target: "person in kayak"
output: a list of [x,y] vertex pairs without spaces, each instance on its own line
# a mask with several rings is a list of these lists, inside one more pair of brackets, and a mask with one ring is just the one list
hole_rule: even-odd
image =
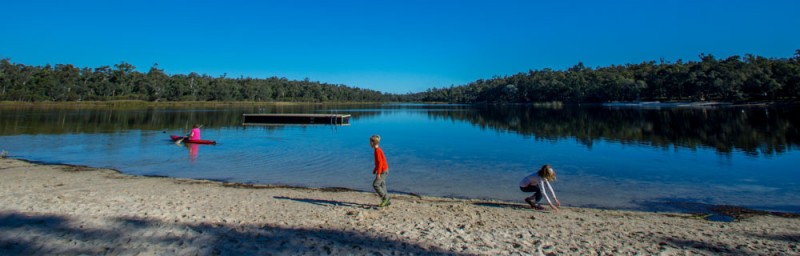
[[200,133],[199,124],[194,124],[192,129],[187,138],[191,140],[200,140],[201,138]]
[[[560,203],[556,197],[555,192],[549,182],[556,180],[556,174],[549,164],[546,164],[540,168],[538,172],[530,174],[521,180],[519,184],[521,192],[533,192],[533,195],[524,199],[533,209],[541,210],[545,209],[538,204],[543,194],[549,205],[554,211],[558,211],[558,207],[560,207]],[[547,194],[547,190],[548,188],[554,200],[556,206],[551,202]]]

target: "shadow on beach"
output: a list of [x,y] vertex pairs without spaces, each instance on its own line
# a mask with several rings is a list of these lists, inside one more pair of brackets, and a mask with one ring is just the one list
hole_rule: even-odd
[[769,211],[752,209],[740,206],[707,204],[706,203],[694,202],[690,199],[679,199],[665,198],[652,201],[640,202],[638,204],[649,211],[656,212],[668,212],[686,213],[691,214],[690,218],[699,218],[711,221],[724,222],[740,221],[755,216],[763,216],[770,215],[788,218],[800,218],[800,214],[788,212]]
[[752,255],[752,251],[750,251],[745,247],[736,247],[728,245],[724,245],[703,241],[698,241],[679,238],[672,236],[665,236],[660,239],[659,245],[663,247],[667,245],[676,248],[692,248],[699,251],[703,254],[708,253],[712,255]]
[[352,207],[368,209],[377,208],[376,205],[363,204],[359,203],[345,202],[329,200],[316,199],[304,198],[296,198],[280,196],[275,196],[272,198],[283,200],[290,200],[317,205],[324,206],[339,206]]
[[0,255],[43,255],[118,254],[133,255],[142,253],[148,254],[185,255],[253,255],[276,254],[290,255],[307,254],[313,255],[330,254],[347,254],[368,255],[395,254],[399,252],[406,254],[439,255],[458,255],[458,253],[431,246],[421,245],[410,242],[397,240],[378,235],[318,228],[299,228],[283,227],[272,224],[255,225],[251,224],[211,223],[190,224],[135,217],[81,220],[67,216],[10,212],[0,212]]
[[516,209],[530,209],[530,207],[525,205],[519,204],[506,203],[492,202],[474,202],[473,204],[478,206],[493,207],[497,208]]

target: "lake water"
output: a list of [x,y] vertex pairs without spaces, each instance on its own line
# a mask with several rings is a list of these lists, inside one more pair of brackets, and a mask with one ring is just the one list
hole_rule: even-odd
[[[0,106],[0,148],[12,157],[44,162],[111,168],[130,174],[195,178],[247,183],[291,185],[313,187],[344,187],[371,192],[373,158],[368,141],[371,134],[380,134],[390,169],[387,185],[390,191],[425,195],[519,201],[527,195],[517,188],[520,179],[547,163],[553,166],[559,176],[553,187],[564,205],[620,209],[653,210],[655,205],[665,202],[692,202],[708,204],[728,204],[768,210],[800,212],[800,151],[800,119],[797,106],[690,108],[641,108],[598,106],[558,106],[554,107],[388,104],[372,105],[242,106],[153,108]],[[352,115],[350,125],[241,126],[243,113],[339,113]],[[219,141],[217,145],[178,146],[168,140],[169,134],[185,134],[194,122],[203,124],[202,138]]]

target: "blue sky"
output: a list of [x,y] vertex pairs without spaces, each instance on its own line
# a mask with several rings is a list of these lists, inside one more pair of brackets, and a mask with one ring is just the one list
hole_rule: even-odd
[[429,88],[465,84],[474,80],[544,68],[565,69],[579,62],[591,67],[656,60],[696,60],[700,52],[724,57],[749,53],[776,58],[791,57],[800,46],[799,1],[460,1],[354,1],[78,1],[0,1],[4,18],[0,26],[0,58],[10,58],[12,62],[33,65],[68,63],[83,67],[112,66],[125,60],[145,73],[155,62],[170,75],[194,72],[216,76],[264,78],[274,76],[325,82],[396,93],[415,92]]

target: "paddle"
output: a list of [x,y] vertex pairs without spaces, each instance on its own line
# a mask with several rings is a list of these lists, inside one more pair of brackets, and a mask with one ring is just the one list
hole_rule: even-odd
[[189,137],[190,134],[186,134],[188,135],[184,136],[180,139],[175,142],[175,144],[178,144],[182,143],[183,140]]

